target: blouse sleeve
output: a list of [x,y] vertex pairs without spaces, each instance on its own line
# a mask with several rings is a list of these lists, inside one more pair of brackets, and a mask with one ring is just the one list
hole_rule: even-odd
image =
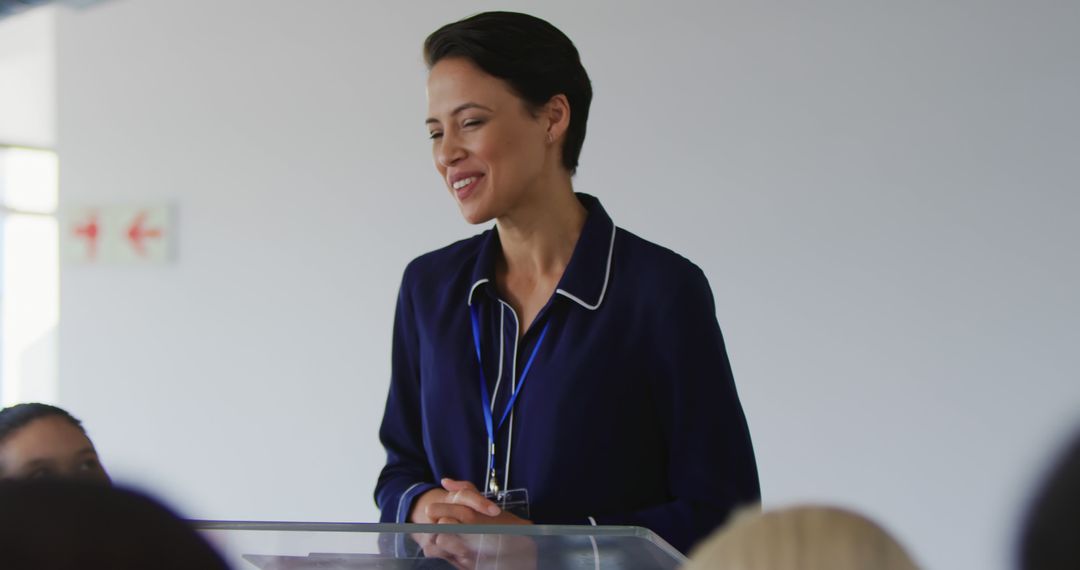
[[436,487],[423,444],[420,393],[419,344],[409,285],[409,271],[407,268],[399,292],[393,329],[391,382],[379,435],[387,454],[387,459],[378,479],[375,494],[376,502],[380,510],[380,522],[406,522],[413,502],[420,494]]
[[760,502],[760,489],[755,459],[746,419],[738,397],[723,339],[715,314],[715,304],[708,281],[698,267],[694,271],[668,299],[665,309],[657,315],[655,343],[657,368],[654,373],[658,414],[669,449],[668,474],[670,501],[641,511],[593,517],[592,524],[642,526],[651,529],[684,553],[727,519],[732,510],[742,505]]

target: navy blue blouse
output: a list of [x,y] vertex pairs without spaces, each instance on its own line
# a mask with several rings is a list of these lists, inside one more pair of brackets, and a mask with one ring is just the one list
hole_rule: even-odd
[[406,268],[398,299],[393,337],[391,386],[379,435],[388,455],[375,490],[382,522],[405,522],[414,499],[445,477],[471,481],[483,490],[488,482],[488,449],[481,394],[481,381],[470,316],[470,305],[478,310],[483,363],[497,422],[542,331],[548,329],[510,416],[497,435],[495,463],[499,487],[528,489],[531,521],[543,524],[637,525],[651,529],[684,552],[724,521],[734,506],[760,501],[759,482],[750,436],[731,372],[708,280],[697,266],[677,254],[616,227],[595,197],[577,194],[588,213],[580,238],[555,293],[521,338],[516,312],[498,296],[493,273],[500,246],[497,228],[414,259]]

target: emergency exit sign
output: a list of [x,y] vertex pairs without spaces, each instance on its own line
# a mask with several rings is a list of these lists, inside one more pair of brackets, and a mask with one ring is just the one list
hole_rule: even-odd
[[105,206],[86,206],[64,210],[60,217],[62,244],[65,261],[88,264],[163,264],[172,261],[175,255],[175,228],[173,207],[166,205],[109,205]]

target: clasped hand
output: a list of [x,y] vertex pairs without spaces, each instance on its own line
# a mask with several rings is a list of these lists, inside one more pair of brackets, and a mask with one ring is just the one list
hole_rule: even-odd
[[471,525],[492,524],[510,525],[515,524],[532,524],[530,520],[523,519],[502,509],[492,501],[482,495],[471,482],[444,478],[441,482],[443,488],[429,490],[416,499],[410,514],[410,521],[415,523],[438,524],[467,524]]

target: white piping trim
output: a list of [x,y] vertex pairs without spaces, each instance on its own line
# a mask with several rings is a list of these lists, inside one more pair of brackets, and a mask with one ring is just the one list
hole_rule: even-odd
[[562,289],[556,289],[555,293],[560,294],[576,302],[588,310],[597,310],[605,296],[609,281],[612,262],[613,248],[617,229],[614,223],[610,242],[604,282],[600,296],[595,305],[591,305],[572,294]]
[[483,278],[474,283],[471,287],[469,293],[467,300],[467,305],[471,306],[473,294],[476,288],[480,285],[489,281],[489,278]]
[[491,411],[494,412],[496,400],[500,386],[503,373],[504,359],[504,320],[505,308],[500,306],[500,341],[499,366],[496,383],[493,392],[491,399],[490,406]]
[[594,517],[590,516],[587,517],[587,518],[591,525],[594,526],[598,526],[598,525]]
[[[494,413],[495,403],[503,374],[504,362],[504,329],[505,331],[504,322],[505,308],[500,306],[500,340],[499,365],[497,379],[490,403],[491,412]],[[491,475],[491,466],[485,466],[485,475],[484,490],[490,489]]]
[[[512,363],[513,367],[511,375],[513,390],[517,390],[517,358],[519,350],[520,330],[520,322],[517,315],[512,306],[500,300],[503,305],[510,309],[515,321],[515,342],[513,359]],[[503,490],[508,489],[510,459],[512,451],[514,410],[511,409],[510,425],[508,434],[507,449],[504,471],[504,481]]]
[[404,507],[404,500],[412,490],[423,483],[418,481],[406,489],[399,497],[399,499],[396,518],[398,523],[408,523],[407,519],[408,513],[403,513]]
[[[594,558],[594,570],[600,570],[601,566],[598,545],[595,536],[591,535],[589,537],[591,544],[593,552]],[[588,518],[592,521],[594,526],[596,526],[595,520],[591,517]]]

